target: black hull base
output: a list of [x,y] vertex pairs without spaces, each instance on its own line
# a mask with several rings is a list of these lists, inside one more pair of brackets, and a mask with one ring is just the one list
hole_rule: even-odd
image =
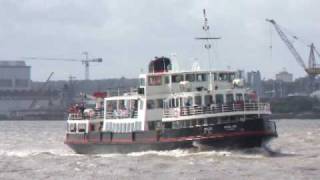
[[212,148],[216,149],[223,148],[231,149],[232,148],[245,148],[260,147],[265,143],[274,137],[277,137],[276,127],[274,122],[267,120],[262,119],[249,120],[242,122],[236,122],[220,124],[210,125],[203,127],[196,127],[180,129],[167,129],[160,131],[151,131],[127,133],[95,132],[83,134],[67,134],[66,141],[65,143],[77,153],[82,154],[95,154],[118,153],[125,153],[147,151],[153,150],[157,151],[178,149],[195,148],[205,149]]
[[231,149],[248,148],[261,147],[263,143],[267,142],[271,137],[260,137],[234,137],[230,138],[230,137],[217,140],[212,140],[212,139],[176,142],[161,142],[145,144],[146,143],[118,144],[100,144],[96,143],[86,144],[87,143],[81,144],[68,144],[69,147],[73,149],[76,153],[83,154],[97,154],[120,153],[129,153],[133,152],[154,151],[159,151],[181,149],[186,149],[197,148],[198,150],[219,149]]

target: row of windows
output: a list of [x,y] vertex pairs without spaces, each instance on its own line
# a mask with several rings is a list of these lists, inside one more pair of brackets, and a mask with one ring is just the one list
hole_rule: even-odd
[[200,119],[196,120],[192,120],[176,121],[172,122],[172,129],[188,128],[193,127],[205,126],[217,124],[222,123],[229,123],[236,122],[240,120],[240,117],[233,116],[235,117],[230,117],[216,118]]
[[[169,100],[168,100],[167,104],[168,108],[172,108],[190,106],[200,106],[205,105],[203,106],[208,106],[212,104],[227,104],[243,102],[243,101],[247,102],[254,101],[254,98],[248,96],[250,95],[246,94],[236,93],[238,94],[226,94],[225,96],[222,94],[216,94],[214,99],[212,95],[204,95],[203,97],[199,95],[197,96],[192,97],[192,96],[181,98],[183,97],[177,98],[173,98]],[[154,109],[163,108],[164,104],[164,100],[162,99],[151,99],[147,100],[147,109]]]
[[142,124],[141,122],[129,123],[116,123],[108,122],[104,125],[106,126],[106,131],[117,132],[126,133],[124,132],[129,132],[138,131],[142,130]]
[[[208,80],[208,75],[210,74],[200,73],[198,74],[176,74],[171,76],[171,79],[172,83],[178,83],[182,81],[197,82],[203,82]],[[164,84],[169,84],[170,82],[169,76],[164,76],[164,80],[162,77],[162,76],[157,75],[155,76],[148,76],[148,85],[151,86],[158,86]],[[235,78],[235,74],[233,73],[213,73],[214,79],[216,81],[226,81],[230,82]],[[145,86],[145,81],[144,79],[140,79],[140,86]]]
[[244,94],[238,93],[236,94],[227,94],[226,93],[225,98],[223,94],[216,94],[214,100],[212,95],[198,96],[193,96],[195,97],[189,96],[191,97],[187,97],[181,98],[183,97],[178,98],[174,98],[170,99],[167,103],[168,108],[184,107],[191,106],[200,106],[205,105],[203,106],[208,106],[212,104],[224,104],[239,103],[244,101],[247,102],[254,101],[254,98],[248,96],[250,95],[246,94]]

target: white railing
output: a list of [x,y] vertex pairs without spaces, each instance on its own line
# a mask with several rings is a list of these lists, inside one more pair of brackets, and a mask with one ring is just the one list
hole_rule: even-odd
[[94,111],[94,113],[90,114],[80,113],[82,112],[74,113],[69,113],[68,118],[68,120],[86,120],[101,119],[103,118],[103,110],[96,110],[98,111]]
[[233,104],[225,105],[227,104],[219,105],[215,104],[210,106],[196,106],[190,107],[170,108],[164,109],[164,118],[169,118],[173,117],[186,116],[198,115],[207,114],[214,114],[231,112],[235,112],[244,113],[244,115],[246,111],[254,111],[258,114],[268,112],[269,114],[270,110],[270,104],[266,103],[249,103],[245,104]]
[[120,119],[133,118],[137,118],[138,116],[138,111],[118,111],[110,112],[112,111],[107,111],[106,114],[106,119]]

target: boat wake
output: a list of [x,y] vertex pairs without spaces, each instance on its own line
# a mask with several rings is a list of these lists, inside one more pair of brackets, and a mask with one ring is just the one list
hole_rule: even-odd
[[13,157],[17,157],[22,158],[38,156],[44,155],[53,156],[81,156],[83,155],[77,154],[71,151],[57,150],[10,150],[8,151],[0,150],[0,157],[2,156]]

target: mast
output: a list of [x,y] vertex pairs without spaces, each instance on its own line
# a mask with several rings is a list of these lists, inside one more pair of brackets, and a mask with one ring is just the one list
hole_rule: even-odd
[[[206,12],[206,9],[203,9],[204,25],[202,27],[205,33],[205,36],[203,37],[198,37],[194,39],[199,40],[205,41],[204,42],[204,47],[207,51],[208,55],[208,60],[209,70],[213,69],[212,68],[212,64],[210,50],[212,46],[211,44],[211,40],[217,40],[222,38],[220,37],[211,37],[210,34],[210,30],[209,32],[210,26],[208,24],[208,20]],[[212,90],[213,90],[212,79],[212,74],[210,71],[209,76],[209,89]]]
[[209,70],[211,70],[212,66],[212,64],[210,50],[212,46],[211,44],[211,40],[217,40],[222,38],[220,37],[211,37],[210,34],[210,30],[209,32],[210,26],[208,24],[208,20],[206,12],[206,9],[203,9],[204,25],[203,24],[202,28],[204,31],[205,32],[205,36],[203,37],[197,37],[194,39],[199,40],[205,41],[204,43],[204,47],[207,51],[208,55],[208,60]]

